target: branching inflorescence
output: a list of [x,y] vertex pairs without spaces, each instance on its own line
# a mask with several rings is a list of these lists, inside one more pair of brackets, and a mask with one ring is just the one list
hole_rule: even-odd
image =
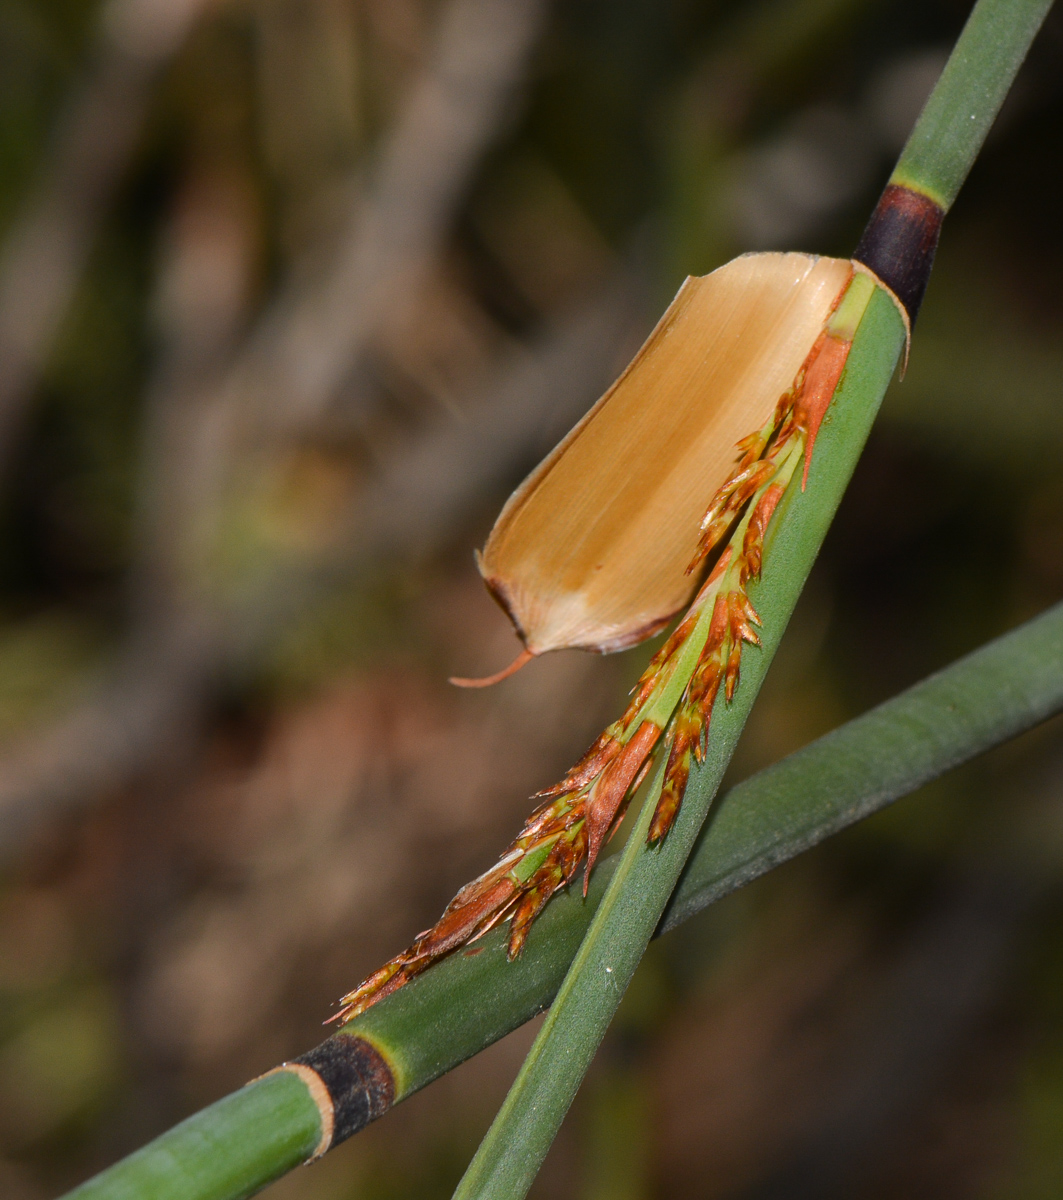
[[653,845],[666,837],[678,814],[693,762],[704,761],[714,704],[721,689],[729,702],[739,684],[742,650],[746,644],[758,645],[758,616],[750,597],[749,584],[760,576],[773,515],[800,466],[805,487],[818,430],[841,377],[855,330],[874,286],[872,280],[859,266],[848,278],[790,387],[780,396],[767,423],[737,443],[738,460],[710,501],[687,575],[701,574],[715,554],[715,561],[680,622],[635,685],[627,711],[609,726],[561,781],[535,796],[542,802],[495,866],[459,891],[437,923],[345,997],[334,1020],[348,1020],[395,990],[449,952],[478,938],[504,920],[510,920],[509,957],[519,956],[535,918],[556,891],[571,883],[585,861],[585,885],[601,849],[620,824],[630,800],[659,756],[666,759],[647,840]]

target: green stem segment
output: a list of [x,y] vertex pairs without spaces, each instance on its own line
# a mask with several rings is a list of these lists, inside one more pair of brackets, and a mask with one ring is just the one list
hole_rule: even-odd
[[915,125],[889,182],[925,195],[946,213],[951,208],[976,158],[1039,29],[1051,7],[1053,0],[978,0],[956,44],[941,77]]
[[908,313],[909,327],[914,324],[926,289],[944,215],[950,209],[973,164],[1035,36],[1051,6],[1052,0],[980,0],[973,10],[938,83],[919,118],[853,256],[868,267],[891,289]]
[[[665,932],[745,884],[971,758],[1022,733],[1063,709],[1063,605],[1057,607],[733,788],[717,802],[659,927]],[[477,943],[478,955],[454,955],[345,1026],[341,1033],[300,1060],[318,1063],[336,1108],[361,1112],[363,1123],[382,1112],[380,1079],[364,1072],[360,1089],[349,1071],[346,1091],[322,1060],[336,1058],[337,1039],[376,1047],[380,1066],[390,1071],[396,1103],[524,1023],[551,1002],[615,870],[616,858],[598,865],[585,903],[575,891],[556,897],[533,927],[522,959],[507,962],[505,929],[497,929]],[[283,1070],[260,1079],[207,1108],[74,1191],[67,1200],[239,1200],[312,1156],[322,1140],[321,1108],[300,1076]]]
[[455,1200],[520,1200],[530,1187],[661,917],[711,805],[761,683],[863,447],[925,291],[943,216],[959,189],[1049,7],[1050,0],[979,0],[899,162],[900,181],[889,184],[854,255],[890,289],[907,314],[905,321],[884,291],[877,290],[857,331],[841,381],[820,433],[808,492],[788,488],[769,534],[762,579],[750,596],[761,618],[762,645],[744,654],[742,685],[731,704],[717,703],[706,761],[690,778],[677,823],[664,841],[650,849],[645,840],[653,810],[645,803],[600,906],[517,1079],[456,1192]]
[[256,1080],[191,1117],[140,1150],[74,1190],[70,1196],[86,1200],[243,1200],[313,1155],[322,1135],[321,1113],[305,1083],[292,1072],[279,1071]]

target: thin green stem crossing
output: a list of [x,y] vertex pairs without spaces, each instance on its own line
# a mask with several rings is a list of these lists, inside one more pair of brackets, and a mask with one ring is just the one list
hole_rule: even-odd
[[[1063,604],[1058,606],[740,784],[720,798],[697,843],[659,928],[666,932],[729,893],[960,764],[1063,711]],[[371,1040],[394,1069],[398,1102],[513,1030],[550,1004],[617,867],[615,858],[600,863],[585,903],[576,891],[555,898],[532,930],[522,959],[507,962],[505,930],[495,930],[482,940],[480,955],[451,957],[348,1024],[345,1031]],[[71,1200],[241,1200],[312,1155],[321,1133],[318,1109],[300,1078],[277,1072],[256,1081],[202,1111],[69,1194]]]

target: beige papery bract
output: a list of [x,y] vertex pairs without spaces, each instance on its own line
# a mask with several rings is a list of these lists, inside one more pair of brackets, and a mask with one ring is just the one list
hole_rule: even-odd
[[791,253],[743,255],[707,276],[688,278],[638,354],[613,386],[517,490],[504,507],[480,557],[480,570],[533,655],[570,646],[606,652],[633,645],[662,628],[690,599],[695,581],[686,572],[698,543],[700,523],[713,497],[734,469],[736,442],[763,426],[795,378],[851,273],[849,261]]

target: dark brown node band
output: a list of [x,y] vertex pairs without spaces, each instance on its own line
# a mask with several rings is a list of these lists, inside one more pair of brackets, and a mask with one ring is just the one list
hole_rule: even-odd
[[922,301],[933,262],[945,210],[927,196],[902,186],[892,184],[887,186],[868,223],[852,258],[868,268],[892,291],[904,307],[913,326]]
[[328,1145],[318,1153],[345,1140],[382,1115],[393,1105],[395,1096],[395,1084],[392,1072],[382,1055],[366,1040],[349,1034],[337,1033],[310,1051],[285,1065],[310,1068],[320,1079],[332,1104],[332,1130]]

